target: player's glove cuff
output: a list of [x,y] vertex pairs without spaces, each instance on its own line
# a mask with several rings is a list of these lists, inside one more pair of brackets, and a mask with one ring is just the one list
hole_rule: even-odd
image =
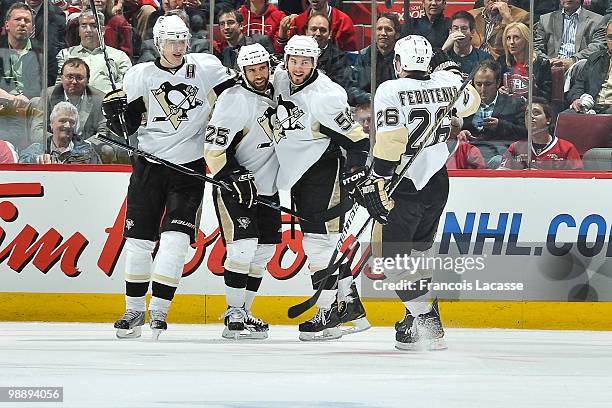
[[108,93],[104,98],[102,104],[103,113],[107,120],[115,120],[119,116],[125,113],[127,110],[128,103],[127,102],[127,97],[125,93],[122,89],[118,89]]
[[254,179],[254,175],[249,171],[245,169],[237,169],[226,176],[223,180],[230,189],[229,193],[233,195],[237,200],[239,204],[246,205],[249,209],[255,204],[255,200],[257,196],[257,188]]

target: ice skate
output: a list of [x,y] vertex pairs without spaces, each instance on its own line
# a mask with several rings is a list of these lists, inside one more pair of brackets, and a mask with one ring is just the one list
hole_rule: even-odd
[[240,338],[257,339],[265,339],[268,337],[269,325],[264,321],[254,316],[250,311],[246,311],[246,318],[244,324],[247,333],[243,333]]
[[361,332],[371,328],[371,325],[366,317],[366,312],[360,299],[355,283],[351,283],[351,293],[343,299],[338,300],[338,312],[341,324],[351,324],[351,326],[342,326],[342,334],[349,334]]
[[152,340],[156,341],[159,339],[159,335],[164,331],[167,330],[167,326],[166,319],[167,313],[159,310],[149,310],[149,321],[152,332]]
[[430,312],[419,316],[418,315],[417,322],[419,332],[427,344],[426,345],[429,350],[443,350],[448,348],[444,340],[444,331],[440,317],[437,297],[432,303]]
[[337,304],[335,301],[330,308],[324,309],[319,308],[313,318],[299,325],[299,330],[300,332],[299,339],[303,341],[333,340],[342,337],[342,330],[338,327],[340,324],[340,319],[338,313]]
[[229,307],[226,311],[222,316],[224,320],[225,327],[222,333],[222,337],[228,339],[238,340],[241,334],[245,329],[245,322],[247,318],[247,314],[244,308],[240,307]]
[[422,348],[419,342],[421,339],[416,321],[416,320],[408,311],[402,321],[396,323],[396,344],[394,348],[405,351],[416,351]]
[[128,309],[124,314],[121,319],[117,320],[114,324],[114,328],[117,329],[116,335],[118,339],[133,338],[137,338],[141,336],[142,327],[145,321],[145,311],[137,311],[132,309]]

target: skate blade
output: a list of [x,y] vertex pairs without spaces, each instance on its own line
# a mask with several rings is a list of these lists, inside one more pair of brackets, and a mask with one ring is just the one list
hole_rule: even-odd
[[131,329],[117,329],[116,333],[116,337],[120,339],[123,339],[138,338],[141,336],[141,332],[142,330],[141,326],[137,326]]
[[304,341],[325,341],[338,339],[342,337],[342,331],[338,326],[333,328],[329,328],[322,331],[320,335],[314,332],[300,332],[299,340]]
[[428,349],[428,350],[433,351],[445,350],[449,348],[443,338],[439,338],[441,339],[433,339],[429,340]]
[[357,333],[365,331],[372,327],[367,318],[363,317],[364,318],[357,319],[351,322],[352,326],[342,326],[342,334],[345,335]]
[[247,330],[240,331],[236,331],[230,330],[226,326],[222,333],[222,337],[229,340],[246,340],[253,339],[260,340],[268,338],[268,332],[251,332]]
[[166,330],[160,329],[152,329],[152,340],[154,341],[158,341],[159,339],[160,334]]
[[401,351],[415,352],[424,350],[423,349],[422,344],[416,343],[404,343],[396,341],[395,348]]

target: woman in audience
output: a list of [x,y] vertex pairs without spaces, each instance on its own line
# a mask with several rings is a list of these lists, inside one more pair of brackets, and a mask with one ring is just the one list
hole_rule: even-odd
[[512,22],[506,26],[503,35],[505,56],[500,56],[499,61],[502,66],[503,86],[500,91],[514,95],[518,95],[527,97],[528,89],[528,78],[529,62],[533,63],[533,88],[534,96],[540,96],[550,101],[552,82],[552,78],[550,62],[546,59],[540,56],[536,56],[535,53],[529,59],[529,29],[525,24],[518,22]]
[[582,169],[583,165],[579,153],[573,144],[566,140],[560,139],[551,134],[552,122],[551,109],[546,100],[540,97],[534,97],[532,107],[532,119],[530,124],[528,120],[527,110],[525,114],[525,125],[532,128],[532,138],[531,167],[527,162],[528,144],[526,140],[514,142],[503,155],[500,169],[522,169],[575,170]]

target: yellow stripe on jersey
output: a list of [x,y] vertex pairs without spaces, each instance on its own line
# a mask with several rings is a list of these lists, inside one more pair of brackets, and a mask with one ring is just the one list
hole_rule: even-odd
[[474,87],[470,84],[468,84],[465,89],[469,94],[470,101],[473,102],[462,112],[458,112],[456,116],[464,118],[472,115],[476,113],[480,106],[481,100],[480,96]]
[[364,132],[362,127],[361,125],[357,125],[346,134],[345,136],[351,140],[351,141],[356,142],[360,141],[364,139],[368,139],[369,135]]
[[227,163],[226,150],[205,150],[205,160],[208,167],[213,175],[217,174],[225,165]]
[[391,161],[399,161],[402,155],[406,150],[406,146],[408,142],[408,129],[404,127],[391,131],[387,131],[377,132],[376,137],[376,142],[374,146],[373,153],[373,157]]

